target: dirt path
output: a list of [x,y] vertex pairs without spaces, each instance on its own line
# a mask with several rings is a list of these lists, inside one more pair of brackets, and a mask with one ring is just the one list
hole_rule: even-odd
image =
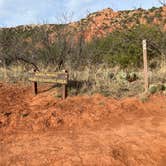
[[147,102],[143,103],[136,98],[132,98],[120,100],[116,100],[111,98],[106,98],[99,95],[89,96],[71,97],[64,101],[55,98],[52,91],[42,93],[35,97],[31,93],[31,89],[1,84],[0,87],[0,146],[0,165],[4,166],[9,165],[68,165],[106,165],[121,166],[125,165],[138,166],[142,165],[153,166],[165,166],[166,160],[166,97],[159,95],[150,97]]

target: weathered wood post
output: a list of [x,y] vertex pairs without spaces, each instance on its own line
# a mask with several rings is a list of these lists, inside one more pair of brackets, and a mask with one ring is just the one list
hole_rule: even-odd
[[148,70],[147,55],[147,41],[145,40],[142,41],[143,49],[143,56],[144,70],[144,86],[145,92],[148,92],[149,83],[148,80]]
[[[34,94],[37,95],[38,91],[37,86],[37,82],[35,80],[33,83]],[[34,69],[34,74],[36,71],[36,69]]]
[[34,94],[37,95],[38,91],[37,86],[37,82],[34,82]]
[[[63,84],[62,87],[62,98],[63,100],[66,99],[68,94],[66,93],[68,93],[67,88],[67,84]],[[68,71],[64,70],[65,74],[66,72],[67,82],[68,80]]]

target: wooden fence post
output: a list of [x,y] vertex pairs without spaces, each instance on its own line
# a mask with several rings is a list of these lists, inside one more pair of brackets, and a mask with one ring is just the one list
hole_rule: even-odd
[[144,70],[144,86],[145,92],[148,92],[149,83],[148,80],[148,70],[147,55],[147,44],[146,40],[144,40],[142,41],[143,49],[143,56]]
[[38,91],[37,86],[37,82],[33,82],[34,92],[35,95],[37,95]]
[[64,83],[62,86],[62,98],[63,100],[66,99],[67,95],[67,87]]
[[[65,84],[63,84],[62,87],[62,98],[63,100],[67,98],[68,93],[67,89],[67,85]],[[68,79],[68,72],[66,70],[63,72],[67,73],[67,81]]]
[[[34,95],[35,94],[36,96],[38,92],[37,83],[37,82],[33,82]],[[34,74],[36,71],[36,69],[34,69]]]

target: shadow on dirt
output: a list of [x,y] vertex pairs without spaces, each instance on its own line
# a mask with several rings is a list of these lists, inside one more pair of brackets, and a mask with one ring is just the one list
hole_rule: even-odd
[[[68,87],[69,92],[73,90],[75,91],[75,95],[79,94],[80,92],[83,88],[84,87],[86,87],[87,90],[87,86],[89,88],[91,88],[92,84],[92,82],[88,81],[83,81],[69,80],[67,87]],[[41,90],[37,93],[43,93],[51,90],[55,88],[60,88],[63,86],[60,84],[55,84],[51,85],[52,86],[46,88],[46,89]]]

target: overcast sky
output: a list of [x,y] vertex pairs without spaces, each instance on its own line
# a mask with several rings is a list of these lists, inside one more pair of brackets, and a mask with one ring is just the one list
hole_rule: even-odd
[[[22,25],[25,24],[31,24],[52,23],[57,23],[59,20],[59,18],[62,18],[63,13],[68,13],[70,20],[72,19],[73,21],[77,20],[86,16],[88,12],[92,12],[100,10],[104,8],[108,8],[109,7],[115,10],[121,10],[139,8],[139,7],[146,8],[150,8],[153,6],[158,6],[158,0],[0,0],[0,25],[1,27]],[[71,13],[73,13],[72,15],[71,17]]]

